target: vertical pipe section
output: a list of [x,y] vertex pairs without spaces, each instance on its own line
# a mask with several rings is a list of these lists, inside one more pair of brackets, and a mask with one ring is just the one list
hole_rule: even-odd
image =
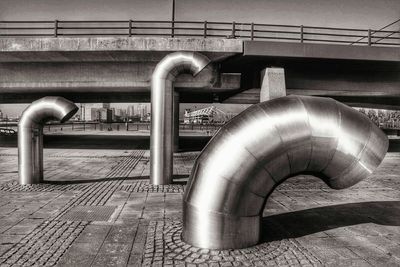
[[179,100],[180,95],[178,91],[174,91],[173,114],[174,118],[173,119],[173,128],[174,126],[173,134],[174,140],[173,142],[174,148],[173,152],[178,152],[179,150],[179,110],[180,112],[179,105],[180,101]]
[[288,178],[301,173],[313,174],[322,179],[330,188],[341,189],[352,186],[372,173],[382,161],[388,148],[388,140],[385,134],[365,116],[355,110],[332,99],[319,97],[287,96],[268,101],[252,106],[237,116],[218,131],[196,160],[185,191],[183,217],[183,239],[188,243],[195,246],[210,249],[219,249],[242,248],[257,244],[260,239],[262,214],[268,197],[277,186]]
[[173,168],[173,117],[174,87],[173,83],[178,75],[184,72],[190,72],[194,77],[211,63],[207,57],[201,54],[193,52],[174,52],[163,58],[157,65],[152,75],[151,82],[151,126],[150,149],[150,183],[157,185],[168,184],[172,182]]
[[78,107],[73,103],[61,97],[57,97],[49,96],[50,97],[45,97],[33,102],[22,114],[21,118],[18,125],[18,158],[19,178],[20,184],[36,184],[43,181],[43,127],[44,123],[50,120],[57,120],[64,122],[70,118],[78,111]]

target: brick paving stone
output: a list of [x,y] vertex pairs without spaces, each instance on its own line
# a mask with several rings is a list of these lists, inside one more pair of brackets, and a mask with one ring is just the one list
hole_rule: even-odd
[[[75,198],[69,199],[63,207],[55,214],[42,223],[38,220],[28,219],[23,220],[14,226],[7,230],[6,234],[22,233],[26,232],[27,235],[19,242],[0,255],[1,260],[0,263],[5,263],[18,266],[23,265],[35,264],[44,265],[55,265],[57,261],[70,246],[79,235],[88,223],[84,221],[80,222],[63,221],[59,221],[60,217],[73,207],[80,205],[104,205],[122,182],[122,180],[110,181],[105,180],[99,183],[95,183],[90,186],[79,188],[63,188],[59,191],[72,190],[76,190],[80,191]],[[106,178],[121,177],[127,177],[131,170],[137,164],[144,152],[142,151],[133,151],[129,157],[125,157],[107,173]],[[0,187],[0,191],[23,192],[42,192],[55,191],[60,188],[49,184],[43,184],[36,186],[21,186],[13,182],[8,181]],[[64,263],[74,265],[76,260],[72,256],[70,261]],[[31,261],[33,254],[35,261]]]
[[[221,266],[235,266],[234,264],[244,265],[265,266],[267,263],[299,265],[299,261],[291,261],[281,255],[289,255],[296,260],[299,254],[306,264],[316,265],[321,263],[313,254],[302,247],[299,243],[294,240],[289,239],[265,243],[246,249],[215,251],[196,248],[181,242],[182,225],[180,221],[162,220],[164,221],[151,221],[148,228],[146,246],[148,253],[145,254],[145,258],[142,263],[151,266],[156,262],[174,261],[174,265],[180,264],[193,265],[217,263]],[[157,255],[157,250],[164,251],[161,255]],[[161,238],[163,242],[156,242]],[[178,246],[171,246],[175,244]]]
[[[400,266],[400,176],[400,153],[388,153],[382,164],[371,177],[349,189],[337,191],[329,188],[319,180],[310,176],[297,176],[278,186],[267,202],[262,225],[263,233],[262,241],[259,245],[241,250],[217,251],[194,248],[184,243],[180,238],[182,210],[182,196],[187,178],[198,152],[179,153],[174,155],[176,182],[168,186],[153,186],[148,183],[149,167],[149,151],[45,149],[45,183],[31,186],[20,186],[17,182],[17,151],[12,148],[0,148],[0,266],[166,266],[319,266]],[[73,207],[82,205],[115,206],[115,213],[106,221],[80,221],[72,222],[59,220]]]

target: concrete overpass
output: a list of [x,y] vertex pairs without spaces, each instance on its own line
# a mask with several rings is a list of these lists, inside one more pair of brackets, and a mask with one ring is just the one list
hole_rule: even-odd
[[[57,27],[55,37],[31,36],[21,36],[7,35],[0,39],[0,103],[27,103],[46,95],[60,95],[76,102],[148,102],[150,98],[150,77],[157,62],[167,54],[174,51],[196,51],[207,55],[218,68],[217,81],[213,84],[207,83],[202,75],[194,78],[190,75],[180,75],[175,87],[186,90],[180,94],[180,102],[202,102],[243,103],[250,104],[260,102],[261,89],[270,90],[261,82],[266,68],[280,68],[284,70],[283,80],[287,94],[329,96],[352,105],[397,108],[400,98],[400,61],[399,38],[392,36],[389,43],[380,37],[383,32],[367,30],[369,35],[351,34],[351,31],[366,32],[358,29],[339,29],[341,34],[331,34],[336,28],[324,28],[324,32],[318,34],[326,35],[332,39],[318,39],[317,33],[307,33],[304,27],[291,26],[297,31],[286,31],[282,33],[295,35],[294,39],[281,36],[266,37],[255,30],[255,24],[241,24],[241,28],[234,23],[226,36],[216,37],[210,33],[210,27],[205,22],[202,34],[193,34],[193,29],[176,37],[148,37],[133,35],[130,23],[128,36],[115,36],[109,37],[97,36],[61,35]],[[260,23],[259,28],[268,26]],[[266,29],[262,34],[272,31]],[[307,27],[312,31],[316,27]],[[355,42],[361,35],[360,42]]]
[[[90,37],[88,38],[8,38],[0,39],[0,99],[1,103],[22,103],[29,102],[44,95],[55,94],[63,96],[77,102],[148,102],[150,94],[150,77],[157,63],[169,52],[186,50],[202,52],[217,64],[230,56],[242,53],[242,41],[232,39],[207,39],[140,37]],[[177,82],[177,87],[187,89],[194,94],[201,93],[202,89],[208,88],[211,93],[216,93],[240,89],[240,75],[220,73],[215,84],[208,84],[201,74],[195,78],[190,75],[179,75]],[[192,101],[196,99],[189,95],[186,101]],[[212,94],[208,100],[212,102]]]
[[223,101],[227,103],[238,103],[242,102],[257,103],[259,99],[261,85],[261,71],[267,67],[272,67],[284,68],[287,91],[287,94],[295,94],[333,97],[343,102],[358,106],[370,106],[390,108],[397,108],[400,98],[400,50],[396,47],[382,47],[317,44],[270,42],[249,41],[244,41],[244,50],[242,56],[229,59],[223,63],[222,71],[241,73],[243,92],[235,95],[227,95]]

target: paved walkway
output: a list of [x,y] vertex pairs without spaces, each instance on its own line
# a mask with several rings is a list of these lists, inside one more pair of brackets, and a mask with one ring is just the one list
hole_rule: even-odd
[[177,176],[175,184],[168,186],[152,186],[148,184],[149,166],[149,151],[139,150],[93,150],[45,149],[45,184],[30,186],[20,186],[17,182],[17,149],[0,148],[0,266],[220,266],[323,266],[400,266],[400,153],[389,153],[376,173],[368,179],[349,189],[339,191],[331,190],[315,177],[296,177],[279,186],[271,196],[264,212],[263,228],[264,232],[263,242],[255,247],[237,250],[213,251],[192,247],[182,242],[180,235],[182,229],[181,218],[181,204],[184,187],[197,153],[192,152],[175,154],[175,172]]

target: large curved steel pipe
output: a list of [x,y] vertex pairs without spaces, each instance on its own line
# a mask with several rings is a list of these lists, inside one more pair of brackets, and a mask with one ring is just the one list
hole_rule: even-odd
[[[158,185],[165,184],[169,184],[172,182],[173,168],[173,149],[174,145],[173,126],[173,117],[174,88],[173,83],[178,75],[185,72],[189,72],[194,76],[207,67],[210,62],[208,58],[201,54],[193,52],[174,52],[163,58],[157,65],[152,75],[151,82],[151,126],[150,149],[150,183]],[[213,77],[211,68],[208,68],[210,80]]]
[[50,120],[60,120],[61,122],[65,122],[77,112],[78,108],[75,104],[61,97],[54,97],[45,97],[33,102],[22,114],[18,126],[18,158],[19,178],[20,184],[36,184],[43,181],[43,127],[44,123]]
[[365,116],[353,109],[332,99],[326,98],[295,96],[286,96],[252,106],[233,119],[216,134],[204,149],[195,162],[184,196],[183,239],[188,243],[201,248],[216,249],[241,248],[257,244],[260,237],[260,223],[267,198],[278,184],[292,176],[302,173],[310,173],[320,178],[333,189],[340,189],[352,186],[373,172],[383,159],[388,147],[388,140],[385,134]]

